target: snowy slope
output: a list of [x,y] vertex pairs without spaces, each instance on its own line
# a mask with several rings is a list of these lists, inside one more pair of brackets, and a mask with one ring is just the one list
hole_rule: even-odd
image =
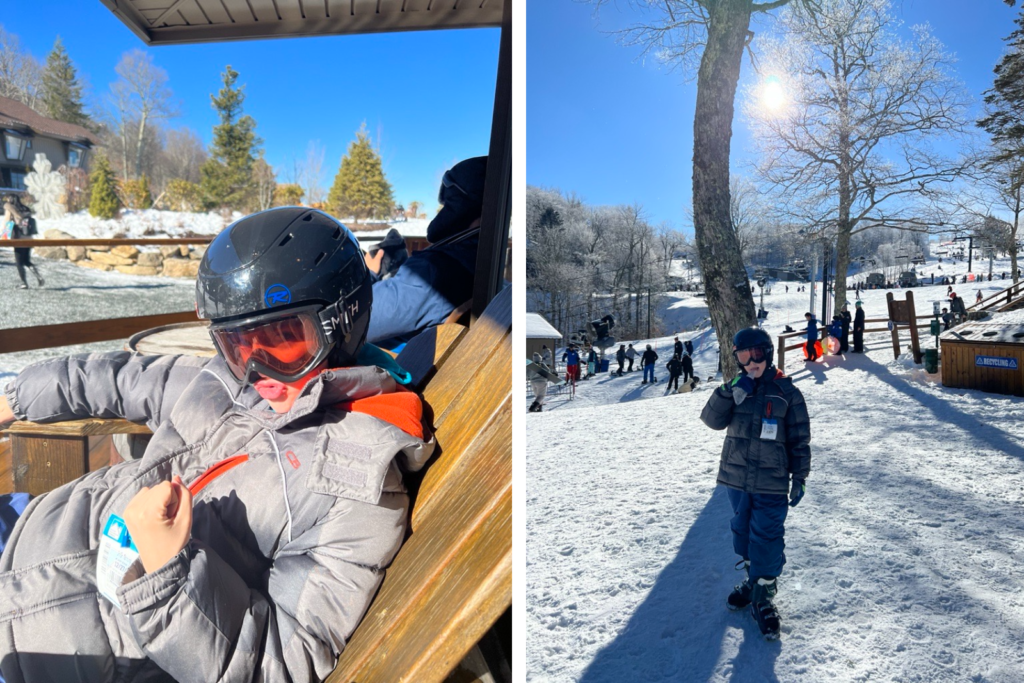
[[[777,602],[784,621],[781,642],[764,643],[748,613],[727,612],[723,600],[742,574],[733,570],[728,500],[715,481],[724,434],[705,428],[698,417],[714,383],[690,394],[664,395],[665,366],[672,336],[658,339],[660,384],[641,386],[639,371],[621,378],[602,375],[580,384],[576,401],[555,395],[542,413],[527,417],[527,679],[533,681],[893,681],[1005,683],[1024,681],[1024,571],[1024,423],[1024,399],[947,388],[904,356],[894,361],[888,334],[868,335],[868,354],[835,357],[806,368],[790,351],[786,366],[807,400],[812,422],[812,467],[807,496],[787,521],[787,558]],[[773,338],[787,322],[796,327],[808,307],[809,293],[794,293],[786,295],[779,284],[765,301]],[[695,354],[698,376],[712,375],[717,359],[713,337]],[[914,288],[919,314],[930,310],[930,300],[944,298],[945,286]],[[885,316],[885,290],[863,293],[868,318]],[[707,314],[701,299],[680,295],[677,305],[694,321]],[[954,287],[971,302],[976,288],[993,293],[1001,282]]]

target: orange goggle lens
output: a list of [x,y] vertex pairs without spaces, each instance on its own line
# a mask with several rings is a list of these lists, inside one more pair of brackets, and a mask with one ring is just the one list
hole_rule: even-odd
[[308,315],[285,317],[252,326],[212,330],[219,348],[232,373],[240,379],[244,377],[248,363],[252,360],[282,375],[294,375],[303,370],[318,354],[322,347],[321,336],[318,332],[317,323]]

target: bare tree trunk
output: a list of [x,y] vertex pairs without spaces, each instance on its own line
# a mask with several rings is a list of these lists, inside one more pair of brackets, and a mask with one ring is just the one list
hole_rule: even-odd
[[1022,188],[1019,183],[1015,194],[1014,219],[1011,237],[1011,242],[1010,247],[1012,276],[1014,285],[1018,282],[1017,238],[1021,208],[1021,196]]
[[148,114],[144,109],[140,118],[135,158],[135,175],[136,179],[141,177],[142,169],[142,161],[144,146],[144,137]]
[[732,377],[737,370],[731,351],[731,339],[740,328],[756,325],[755,310],[738,240],[730,219],[730,192],[729,163],[735,95],[750,18],[751,0],[722,0],[710,5],[706,44],[698,74],[698,86],[694,125],[693,180],[694,225],[698,252],[702,266],[709,313],[718,337],[723,376]]

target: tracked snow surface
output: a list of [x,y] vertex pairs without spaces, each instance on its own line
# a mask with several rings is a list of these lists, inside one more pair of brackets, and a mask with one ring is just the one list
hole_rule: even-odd
[[[650,341],[659,353],[657,384],[642,386],[639,370],[620,378],[602,374],[580,384],[574,401],[564,391],[551,397],[543,413],[527,415],[527,680],[536,681],[851,682],[855,681],[1012,683],[1024,678],[1024,399],[942,387],[940,375],[929,375],[905,353],[895,361],[888,333],[866,335],[866,355],[829,356],[807,367],[799,350],[786,353],[786,369],[806,398],[811,419],[813,464],[804,500],[787,518],[787,560],[776,601],[784,623],[780,642],[763,642],[749,613],[727,611],[724,598],[742,577],[734,568],[727,495],[715,482],[724,433],[706,429],[698,417],[716,381],[702,383],[694,393],[665,395],[672,335]],[[695,369],[702,380],[715,373],[716,344],[703,299],[679,292],[660,309],[669,330],[695,340]],[[801,330],[810,295],[778,281],[764,303],[770,314],[765,326],[774,339],[786,323]],[[919,314],[930,312],[932,300],[945,300],[945,285],[913,288]],[[998,280],[953,287],[972,304],[977,290],[992,294],[1011,282]],[[885,291],[866,291],[862,296],[868,319],[885,316]],[[946,262],[938,276],[966,272],[966,264]],[[992,318],[1024,324],[1020,311]],[[932,259],[917,272],[932,273],[938,264]],[[995,261],[996,277],[1009,263]],[[891,290],[898,300],[909,290]]]

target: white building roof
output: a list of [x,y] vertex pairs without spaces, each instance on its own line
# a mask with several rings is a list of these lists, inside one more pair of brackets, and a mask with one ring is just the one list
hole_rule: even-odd
[[561,339],[562,335],[542,316],[536,313],[526,313],[526,338]]

